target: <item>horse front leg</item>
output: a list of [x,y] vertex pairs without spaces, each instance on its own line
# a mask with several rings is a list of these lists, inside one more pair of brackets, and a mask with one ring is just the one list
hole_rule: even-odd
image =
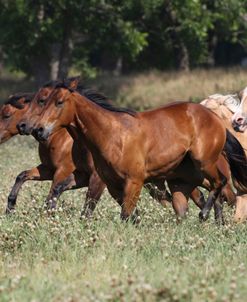
[[106,186],[99,176],[95,170],[91,175],[89,179],[88,190],[86,195],[86,199],[84,204],[83,209],[81,213],[81,217],[85,216],[87,218],[91,217],[103,192]]
[[48,180],[52,180],[53,176],[53,172],[45,166],[41,164],[41,165],[38,166],[29,170],[24,171],[19,174],[16,178],[15,184],[14,185],[8,197],[8,200],[6,210],[6,214],[9,214],[14,211],[16,203],[17,196],[24,182],[31,180],[41,181]]
[[[121,208],[122,206],[121,215],[121,219],[127,221],[130,217],[136,207],[137,202],[139,198],[141,190],[143,185],[143,181],[141,180],[134,180],[131,179],[127,180],[124,189],[123,196],[121,202]],[[137,214],[136,212],[133,218],[134,222],[138,221],[137,220]]]
[[57,200],[64,191],[83,187],[87,185],[87,181],[83,178],[77,177],[76,173],[70,173],[70,171],[65,171],[62,169],[58,169],[55,173],[54,175],[52,184],[48,195],[45,202],[46,207],[50,209],[56,208],[56,202]]

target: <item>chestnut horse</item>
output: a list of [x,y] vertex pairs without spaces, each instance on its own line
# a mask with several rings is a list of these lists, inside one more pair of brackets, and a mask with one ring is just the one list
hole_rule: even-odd
[[[84,208],[82,213],[89,217],[92,213],[105,187],[105,185],[98,175],[95,169],[91,154],[85,146],[82,146],[78,140],[73,140],[66,129],[61,129],[55,133],[45,142],[39,142],[39,156],[42,164],[29,170],[21,172],[17,177],[14,185],[8,197],[8,202],[6,212],[7,214],[14,210],[18,193],[25,181],[32,180],[42,181],[47,180],[52,180],[52,185],[46,201],[47,206],[52,208],[56,206],[56,199],[66,190],[84,187],[88,187]],[[35,96],[32,94],[15,95],[11,96],[1,109],[0,128],[0,143],[2,143],[19,133],[16,126],[26,115],[29,108],[34,109],[33,103],[37,100],[45,100],[53,89],[54,83],[51,83],[40,89]],[[74,79],[70,79],[70,87],[75,84]]]
[[[173,206],[175,210],[181,214],[185,213],[187,209],[187,202],[186,198],[182,201],[174,197],[178,193],[187,195],[188,183],[188,176],[183,178],[184,189],[180,184],[179,193],[173,180],[177,178],[175,171],[188,162],[193,168],[190,172],[189,179],[193,184],[200,182],[205,178],[210,182],[210,191],[208,199],[203,209],[200,213],[200,218],[204,220],[208,218],[210,210],[217,200],[226,182],[226,177],[216,162],[224,148],[231,170],[235,168],[233,175],[243,186],[247,184],[247,180],[244,175],[243,169],[246,165],[246,159],[242,147],[238,142],[225,128],[218,117],[201,105],[190,103],[174,103],[158,109],[137,113],[132,111],[120,109],[100,101],[96,102],[89,101],[96,96],[89,93],[80,94],[73,89],[69,88],[65,83],[61,83],[51,94],[35,127],[36,138],[46,141],[55,132],[63,127],[76,131],[79,139],[85,143],[92,153],[96,168],[100,176],[106,184],[111,195],[118,201],[122,208],[121,215],[122,219],[128,219],[135,208],[143,184],[167,179],[173,195]],[[194,186],[188,190],[192,192]]]

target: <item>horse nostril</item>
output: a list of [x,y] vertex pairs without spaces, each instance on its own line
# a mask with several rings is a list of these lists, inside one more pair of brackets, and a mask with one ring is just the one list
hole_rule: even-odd
[[26,128],[26,124],[24,123],[20,123],[17,125],[17,129],[21,132],[24,132]]
[[42,136],[44,132],[44,128],[43,127],[39,127],[41,128],[38,128],[37,132],[39,137],[41,137]]
[[239,116],[236,120],[237,123],[240,124],[243,122],[244,118],[240,117]]

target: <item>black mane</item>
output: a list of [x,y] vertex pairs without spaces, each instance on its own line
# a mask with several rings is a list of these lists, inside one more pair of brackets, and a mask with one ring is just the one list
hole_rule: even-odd
[[4,104],[7,105],[9,104],[14,107],[18,109],[22,109],[24,107],[23,104],[19,103],[19,101],[22,97],[23,98],[25,99],[25,103],[27,103],[31,102],[35,94],[33,93],[16,93],[18,94],[11,95],[8,99]]
[[108,98],[104,95],[92,89],[87,89],[82,86],[83,85],[78,85],[77,89],[71,89],[68,84],[64,81],[63,82],[59,82],[55,87],[56,88],[63,88],[67,89],[71,92],[75,91],[101,107],[109,111],[122,113],[126,113],[132,116],[136,116],[136,111],[131,109],[118,107],[115,107]]

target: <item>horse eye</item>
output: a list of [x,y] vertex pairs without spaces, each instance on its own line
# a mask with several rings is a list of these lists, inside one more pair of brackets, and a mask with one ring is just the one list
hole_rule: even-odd
[[61,99],[57,101],[57,106],[59,107],[63,105],[63,99],[62,101]]
[[5,115],[4,114],[3,119],[5,119],[5,120],[10,118],[12,116],[8,114],[9,115]]
[[38,102],[39,105],[42,106],[45,104],[45,100],[44,99],[40,99]]

